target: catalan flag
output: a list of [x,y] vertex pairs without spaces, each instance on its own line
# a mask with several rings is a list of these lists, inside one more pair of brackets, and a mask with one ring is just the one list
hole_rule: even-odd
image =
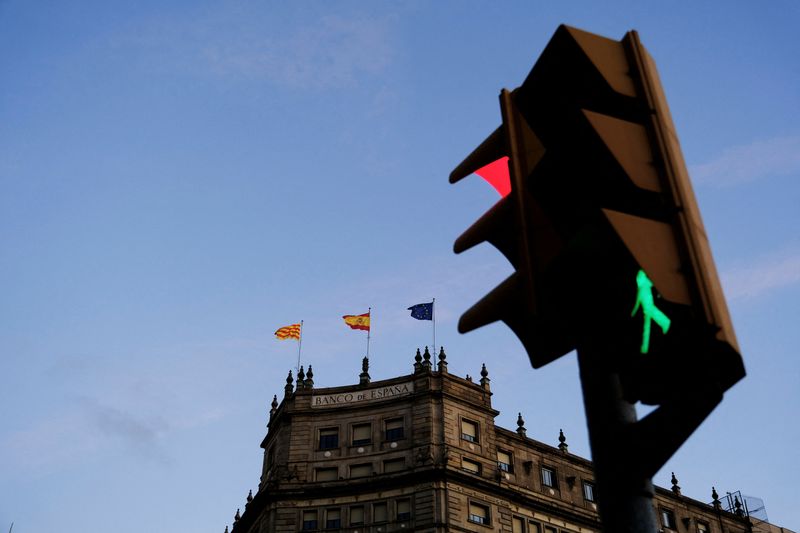
[[299,323],[279,328],[275,333],[276,338],[280,340],[293,339],[300,340],[301,332],[301,325],[302,324]]
[[370,312],[364,314],[358,315],[343,315],[344,322],[351,328],[361,330],[370,331]]

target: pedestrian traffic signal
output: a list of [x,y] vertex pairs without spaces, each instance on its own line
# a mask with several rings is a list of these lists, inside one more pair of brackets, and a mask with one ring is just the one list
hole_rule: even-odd
[[500,94],[502,125],[449,175],[452,183],[507,155],[512,190],[454,243],[457,254],[485,240],[497,247],[515,267],[515,273],[462,316],[458,330],[465,332],[502,319],[521,340],[535,369],[580,346],[601,346],[624,384],[626,399],[659,405],[682,393],[681,383],[701,387],[718,402],[723,392],[744,376],[744,368],[703,225],[655,65],[634,31],[619,42],[561,25],[520,87]]

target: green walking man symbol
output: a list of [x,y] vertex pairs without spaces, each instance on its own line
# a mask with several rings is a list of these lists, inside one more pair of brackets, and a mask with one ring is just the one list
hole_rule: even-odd
[[643,270],[639,270],[636,277],[637,289],[637,298],[631,316],[634,316],[641,305],[644,322],[643,336],[640,352],[645,355],[648,352],[651,326],[651,320],[659,326],[664,334],[668,332],[671,322],[669,318],[659,309],[656,307],[653,296],[653,284],[646,274]]

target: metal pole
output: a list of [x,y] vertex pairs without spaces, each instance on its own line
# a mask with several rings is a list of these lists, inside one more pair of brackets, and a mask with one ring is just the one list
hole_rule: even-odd
[[654,490],[651,478],[637,473],[641,470],[631,458],[639,455],[639,450],[631,450],[625,439],[627,427],[635,423],[637,419],[634,406],[623,399],[619,376],[609,368],[608,362],[611,358],[604,350],[593,347],[578,348],[578,358],[589,437],[598,490],[597,495],[603,531],[607,533],[656,533],[658,529],[653,504]]
[[298,359],[296,369],[296,374],[299,370],[300,361],[301,355],[302,338],[303,330],[303,320],[301,320],[300,326],[300,335],[298,341]]
[[436,353],[435,330],[435,298],[433,298],[432,301],[432,311],[433,333],[433,355],[435,359]]
[[369,357],[369,345],[371,329],[371,307],[368,308],[368,312],[367,314],[370,320],[370,322],[369,326],[367,330],[367,351],[366,355],[368,359]]

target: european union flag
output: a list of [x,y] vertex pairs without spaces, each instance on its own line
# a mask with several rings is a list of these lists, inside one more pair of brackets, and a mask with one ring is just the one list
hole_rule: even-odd
[[433,302],[428,303],[424,303],[413,305],[407,309],[411,311],[411,317],[420,320],[432,320],[433,310]]

